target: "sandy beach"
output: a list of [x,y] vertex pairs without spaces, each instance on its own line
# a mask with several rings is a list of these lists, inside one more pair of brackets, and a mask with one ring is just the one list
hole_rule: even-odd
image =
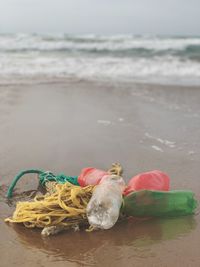
[[[170,266],[195,267],[200,265],[199,249],[200,245],[200,215],[170,219],[155,219],[143,222],[137,222],[130,220],[118,224],[110,230],[91,233],[83,232],[66,232],[57,236],[45,239],[41,238],[40,231],[26,229],[22,226],[10,226],[2,220],[13,213],[16,198],[11,203],[6,201],[5,195],[7,187],[16,173],[23,169],[39,168],[57,173],[62,172],[69,175],[78,175],[82,167],[91,166],[107,170],[113,162],[120,162],[124,169],[124,177],[126,181],[138,173],[155,169],[159,169],[169,174],[171,181],[171,189],[186,189],[194,191],[198,200],[200,199],[200,184],[199,180],[200,148],[199,140],[200,132],[200,88],[198,87],[118,83],[89,82],[82,80],[63,80],[59,82],[35,84],[0,85],[0,183],[0,229],[1,235],[0,244],[1,266],[5,267],[20,266],[58,266],[153,266]],[[38,182],[35,176],[28,176],[19,183],[16,192],[18,201],[20,192],[36,189]]]

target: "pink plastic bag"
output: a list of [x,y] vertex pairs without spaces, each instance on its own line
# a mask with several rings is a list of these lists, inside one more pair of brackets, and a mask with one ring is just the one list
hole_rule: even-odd
[[78,183],[83,187],[89,185],[98,185],[101,180],[103,176],[108,175],[109,174],[105,171],[90,167],[88,168],[83,168],[78,178]]
[[164,173],[158,170],[153,170],[155,171],[146,172],[135,176],[129,181],[128,185],[124,191],[124,195],[128,195],[130,193],[134,191],[145,190],[150,190],[165,191],[169,191],[170,178]]

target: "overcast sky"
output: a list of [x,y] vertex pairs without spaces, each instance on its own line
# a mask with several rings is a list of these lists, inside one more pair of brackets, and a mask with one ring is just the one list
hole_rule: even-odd
[[75,34],[91,33],[102,34],[108,34],[125,33],[141,34],[194,35],[200,35],[200,0],[111,0],[0,0],[0,32],[63,32]]

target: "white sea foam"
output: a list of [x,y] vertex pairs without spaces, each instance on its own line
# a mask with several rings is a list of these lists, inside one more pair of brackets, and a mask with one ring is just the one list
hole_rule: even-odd
[[138,37],[131,35],[100,36],[90,35],[81,35],[77,36],[63,35],[35,35],[17,34],[15,35],[0,35],[0,50],[8,50],[6,51],[15,50],[27,50],[31,49],[36,50],[53,50],[66,49],[79,50],[81,49],[85,50],[89,50],[93,49],[98,51],[106,49],[112,51],[118,50],[122,50],[138,48],[158,50],[162,51],[171,49],[174,50],[182,50],[189,46],[200,46],[200,38],[174,38],[148,37]]
[[18,34],[14,35],[0,35],[0,76],[1,80],[17,77],[25,78],[38,76],[49,77],[73,77],[91,79],[110,79],[126,81],[136,81],[162,83],[177,83],[200,84],[200,38],[171,38],[149,37],[137,37],[130,35],[104,36],[86,35],[86,36],[52,35],[31,35]]
[[164,152],[163,149],[155,145],[152,145],[152,148],[157,151],[162,152]]
[[158,137],[153,136],[146,132],[145,134],[145,138],[146,137],[149,139],[151,139],[155,141],[160,143],[161,144],[170,148],[174,148],[176,147],[176,143],[175,141],[171,141],[164,139],[162,139]]
[[17,55],[15,54],[8,57],[5,55],[1,55],[0,62],[0,77],[4,77],[16,75],[27,76],[45,75],[50,77],[52,76],[71,77],[98,79],[111,79],[135,81],[163,82],[172,83],[174,82],[200,83],[200,64],[188,61],[182,62],[179,60],[170,58],[142,59],[129,59],[125,58],[121,59],[104,57],[100,58],[89,58],[83,57],[79,58],[75,57],[69,57],[65,58],[57,56],[46,56],[28,55],[28,56],[21,54]]

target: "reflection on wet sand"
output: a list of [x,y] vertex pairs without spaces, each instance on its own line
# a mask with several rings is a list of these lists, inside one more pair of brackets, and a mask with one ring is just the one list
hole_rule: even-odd
[[169,240],[178,238],[183,235],[186,235],[196,227],[196,222],[194,217],[185,217],[169,219],[154,219],[143,221],[132,219],[118,223],[114,228],[106,231],[98,231],[89,233],[84,231],[76,232],[68,231],[53,237],[46,238],[42,238],[40,234],[40,230],[34,229],[30,230],[21,225],[13,225],[14,228],[18,235],[19,241],[25,246],[31,248],[36,248],[43,251],[45,253],[52,256],[59,261],[68,261],[90,265],[97,263],[99,255],[101,255],[101,261],[105,257],[108,264],[110,253],[118,262],[123,261],[124,254],[125,255],[132,258],[142,257],[144,251],[145,255],[152,245]]

